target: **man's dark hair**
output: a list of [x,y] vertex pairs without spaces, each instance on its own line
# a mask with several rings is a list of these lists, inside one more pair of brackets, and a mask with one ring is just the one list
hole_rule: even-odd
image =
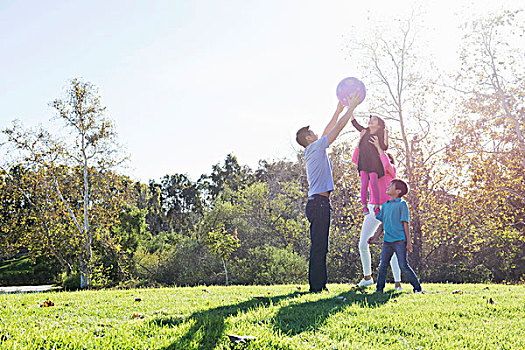
[[296,136],[296,141],[302,146],[306,148],[308,145],[308,143],[306,139],[306,135],[308,134],[309,130],[309,126],[305,126],[307,127],[303,127],[298,130]]
[[400,190],[401,191],[398,196],[399,199],[408,193],[408,186],[403,180],[399,179],[393,179],[391,182],[396,190]]

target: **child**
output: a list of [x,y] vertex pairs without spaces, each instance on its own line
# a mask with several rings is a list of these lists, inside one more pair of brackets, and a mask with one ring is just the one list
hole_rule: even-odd
[[311,242],[309,264],[309,283],[311,292],[320,292],[326,289],[327,276],[326,259],[328,248],[328,241],[331,213],[331,209],[329,197],[334,188],[332,173],[332,165],[327,154],[327,149],[336,139],[353,115],[354,110],[358,103],[358,95],[354,94],[350,99],[347,111],[340,119],[339,116],[345,107],[339,102],[333,116],[325,128],[321,138],[307,127],[300,128],[296,135],[297,142],[305,148],[303,156],[306,166],[307,181],[309,186],[308,199],[306,206],[306,215],[310,225],[310,234]]
[[388,265],[393,254],[396,253],[399,266],[401,270],[413,288],[414,292],[423,294],[422,289],[417,277],[414,272],[408,264],[407,257],[407,251],[412,253],[412,246],[409,225],[409,212],[407,204],[402,198],[408,191],[408,187],[406,183],[399,179],[393,179],[387,188],[386,192],[390,198],[382,207],[380,212],[376,218],[382,222],[378,230],[373,236],[368,239],[368,243],[371,244],[380,236],[383,231],[385,232],[378,275],[378,279],[376,287],[376,292],[383,292],[385,284]]
[[[372,189],[371,194],[375,196],[374,203],[380,203],[378,179],[384,176],[384,169],[378,152],[376,148],[371,142],[374,136],[378,138],[379,144],[382,150],[386,151],[388,147],[388,137],[385,128],[385,122],[377,116],[370,115],[368,127],[364,128],[352,117],[352,124],[358,131],[362,133],[358,148],[359,148],[358,169],[361,180],[361,200],[363,207],[363,214],[366,215],[370,213],[367,205],[368,199],[368,190],[369,184]],[[374,207],[374,214],[378,215],[381,207],[377,204]]]

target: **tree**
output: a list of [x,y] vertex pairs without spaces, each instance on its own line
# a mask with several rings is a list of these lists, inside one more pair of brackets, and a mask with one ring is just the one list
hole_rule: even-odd
[[237,159],[233,154],[228,154],[226,157],[222,166],[218,163],[212,167],[212,171],[210,175],[202,175],[198,182],[202,190],[206,193],[205,198],[209,204],[226,188],[229,188],[235,191],[249,185],[253,182],[253,176],[251,170],[248,166],[240,166]]
[[[507,11],[468,21],[464,26],[465,34],[461,55],[461,69],[455,78],[454,90],[458,93],[460,98],[457,116],[454,121],[454,137],[448,146],[446,159],[458,181],[456,185],[458,196],[456,210],[461,211],[470,221],[464,238],[472,254],[472,258],[489,269],[494,275],[496,280],[519,280],[525,272],[525,263],[522,258],[525,254],[524,234],[525,226],[525,152],[523,135],[525,131],[525,109],[523,105],[525,94],[525,82],[523,78],[523,47],[517,44],[524,34],[523,21],[523,11]],[[503,255],[502,246],[507,247]]]
[[217,230],[213,230],[209,232],[206,239],[206,243],[208,247],[215,255],[219,257],[222,263],[224,269],[225,275],[225,281],[227,287],[229,284],[228,275],[228,271],[226,261],[235,251],[239,246],[239,241],[235,230],[233,234],[229,234],[223,226],[222,228]]
[[197,184],[190,180],[186,175],[179,174],[167,175],[163,177],[161,184],[161,199],[163,208],[165,212],[166,220],[173,232],[187,235],[195,231],[196,224],[203,218],[203,213],[204,205],[201,198],[201,193]]
[[62,139],[42,128],[38,130],[27,130],[17,123],[11,128],[4,130],[10,144],[19,151],[19,159],[14,160],[12,164],[27,164],[33,172],[42,174],[41,180],[50,188],[54,188],[54,205],[58,207],[67,214],[67,224],[75,228],[77,241],[77,258],[81,281],[81,288],[90,287],[92,248],[93,238],[100,238],[109,245],[114,244],[114,240],[110,237],[108,228],[116,222],[118,210],[129,193],[127,189],[127,182],[112,172],[124,161],[118,150],[113,123],[103,115],[105,111],[95,88],[92,84],[73,78],[64,98],[55,100],[51,104],[56,113],[56,120],[60,121],[64,127],[65,134]]

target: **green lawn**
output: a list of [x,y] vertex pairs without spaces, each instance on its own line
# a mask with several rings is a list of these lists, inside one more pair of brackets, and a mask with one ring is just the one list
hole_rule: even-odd
[[[408,291],[395,294],[387,284],[386,294],[376,295],[351,292],[348,285],[329,284],[330,291],[317,294],[303,293],[307,286],[275,286],[209,287],[59,292],[40,294],[0,294],[0,348],[5,349],[286,349],[525,349],[525,286],[466,284],[462,285],[440,284],[424,284],[427,295],[415,295]],[[233,345],[226,334],[251,335],[257,338],[246,344]],[[47,298],[54,302],[53,307],[40,307]],[[454,294],[453,290],[461,290],[463,294]]]

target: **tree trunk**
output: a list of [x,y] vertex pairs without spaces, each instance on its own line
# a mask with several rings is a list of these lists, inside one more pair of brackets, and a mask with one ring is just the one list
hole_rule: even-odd
[[89,264],[84,261],[83,254],[81,254],[79,258],[79,262],[80,280],[80,288],[83,289],[88,288],[90,285],[90,269]]
[[228,275],[228,273],[226,263],[224,258],[221,258],[225,272],[226,286],[229,286]]
[[[91,246],[92,240],[89,222],[89,203],[90,199],[89,192],[88,161],[85,149],[85,136],[83,133],[82,138],[82,152],[84,160],[83,168],[84,188],[84,219],[83,228],[85,241],[84,244],[84,251],[81,255],[81,261],[80,269],[81,275],[81,289],[88,288],[90,287],[90,265],[92,254]],[[82,259],[83,255],[85,259]]]
[[419,271],[421,266],[422,256],[422,233],[420,215],[416,211],[412,218],[412,233],[413,247],[413,251],[411,255],[411,265],[415,271]]

